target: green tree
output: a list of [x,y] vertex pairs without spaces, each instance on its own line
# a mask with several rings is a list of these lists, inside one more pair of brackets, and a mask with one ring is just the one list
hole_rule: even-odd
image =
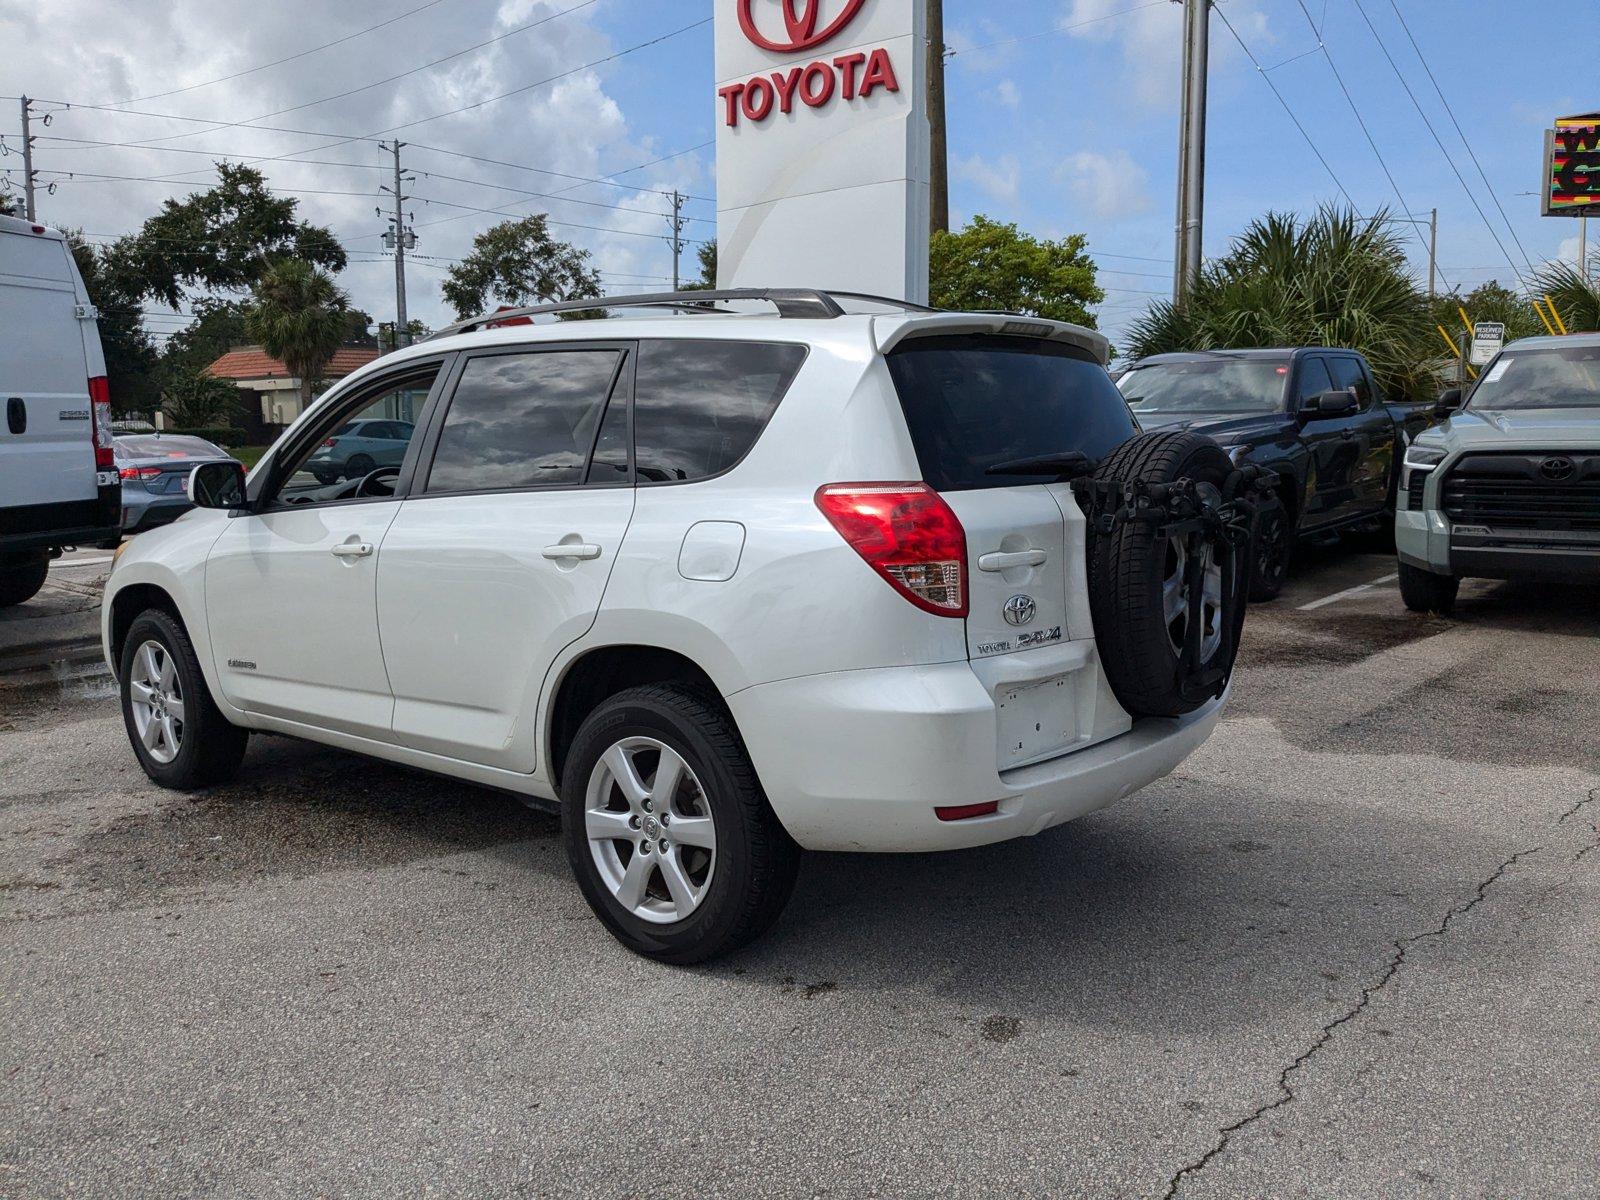
[[1096,266],[1084,251],[1085,236],[1074,234],[1058,241],[1040,240],[1021,232],[1016,225],[997,222],[979,214],[960,231],[934,233],[930,248],[930,295],[934,307],[956,310],[998,310],[1022,313],[1094,327],[1090,306],[1104,300],[1104,293],[1096,284]]
[[231,425],[242,407],[238,391],[232,383],[207,375],[203,368],[177,370],[167,374],[163,382],[162,405],[178,429],[197,429]]
[[140,281],[129,277],[108,260],[102,249],[87,242],[79,231],[70,230],[65,234],[90,300],[98,311],[97,324],[106,363],[108,385],[114,412],[120,415],[132,412],[149,412],[159,405],[159,388],[155,377],[159,356],[155,343],[144,328]]
[[700,269],[700,279],[682,284],[684,291],[713,290],[717,287],[718,248],[716,240],[712,239],[701,244],[696,251]]
[[[1454,292],[1433,298],[1430,307],[1433,320],[1453,336],[1461,329],[1460,310],[1465,310],[1471,321],[1499,322],[1505,324],[1507,340],[1542,334],[1545,330],[1528,298],[1492,280],[1478,286],[1464,296]],[[1437,349],[1443,351],[1443,342],[1438,342]]]
[[1309,218],[1273,213],[1250,223],[1225,255],[1205,265],[1182,306],[1160,300],[1131,325],[1127,339],[1132,358],[1165,351],[1285,346],[1336,346],[1356,349],[1365,355],[1388,393],[1421,398],[1432,394],[1437,382],[1432,366],[1443,349],[1426,297],[1411,278],[1400,233],[1383,212],[1366,219],[1347,209],[1324,207]]
[[495,302],[514,306],[601,297],[599,275],[590,265],[590,253],[550,236],[546,214],[537,214],[520,220],[503,222],[476,236],[471,253],[451,268],[443,287],[444,297],[462,320],[489,310]]
[[[381,353],[386,354],[398,348],[395,344],[394,332],[395,322],[390,321],[377,324],[376,343]],[[410,318],[406,324],[404,345],[413,345],[427,337],[431,332],[423,322],[415,318]]]
[[161,212],[146,221],[139,232],[120,238],[105,254],[119,272],[142,283],[142,296],[156,298],[176,309],[187,287],[227,292],[248,292],[261,280],[269,265],[282,258],[296,258],[332,271],[343,270],[348,258],[330,229],[296,219],[297,199],[272,195],[261,172],[247,165],[218,162],[219,182],[215,187],[179,199],[164,200]]
[[24,205],[22,199],[15,195],[0,192],[0,215],[19,217],[24,216]]
[[343,342],[348,329],[349,300],[330,277],[307,260],[287,259],[269,265],[255,289],[254,302],[244,318],[247,333],[300,380],[301,406],[308,405],[330,359]]
[[1538,298],[1549,297],[1568,332],[1600,331],[1600,283],[1594,282],[1600,272],[1600,252],[1589,256],[1589,272],[1581,272],[1575,263],[1551,262],[1536,272],[1532,282],[1532,290]]

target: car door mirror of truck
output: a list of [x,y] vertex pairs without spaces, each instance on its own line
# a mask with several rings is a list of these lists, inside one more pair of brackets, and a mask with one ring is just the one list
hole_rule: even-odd
[[1301,414],[1304,419],[1310,420],[1327,419],[1349,415],[1359,409],[1359,402],[1352,390],[1346,389],[1337,389],[1323,392],[1309,398],[1301,405]]
[[1436,415],[1441,418],[1446,418],[1461,408],[1463,397],[1463,390],[1458,387],[1453,387],[1442,392],[1435,406]]

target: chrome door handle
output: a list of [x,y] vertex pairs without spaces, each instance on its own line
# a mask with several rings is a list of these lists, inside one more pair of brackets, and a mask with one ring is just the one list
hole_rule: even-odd
[[1047,560],[1047,554],[1043,549],[1031,548],[1027,550],[1014,552],[994,552],[982,555],[978,560],[979,569],[986,572],[999,572],[1016,567],[1029,567],[1041,565]]
[[602,546],[590,543],[572,543],[547,546],[542,552],[543,557],[550,560],[562,560],[566,559],[583,560],[597,559],[602,553]]
[[370,556],[374,551],[374,546],[369,543],[350,543],[346,542],[332,547],[331,552],[335,557],[352,559]]

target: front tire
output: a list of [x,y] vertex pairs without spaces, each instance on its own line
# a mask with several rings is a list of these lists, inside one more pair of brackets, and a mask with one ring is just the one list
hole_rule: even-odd
[[0,608],[15,606],[31,600],[42,588],[48,576],[49,558],[44,553],[0,564]]
[[155,783],[177,790],[190,790],[226,781],[236,773],[248,742],[248,732],[229,723],[214,703],[186,630],[168,611],[149,608],[133,621],[123,647],[119,673],[122,710],[130,742],[143,770]]
[[800,851],[771,810],[732,720],[716,699],[679,685],[665,684],[626,689],[604,702],[582,723],[568,754],[562,781],[563,835],[571,867],[592,910],[620,942],[640,955],[679,966],[700,962],[734,951],[763,933],[782,912],[797,877]]
[[1442,575],[1400,561],[1398,571],[1402,600],[1410,611],[1446,615],[1452,612],[1457,598],[1460,579],[1451,575]]

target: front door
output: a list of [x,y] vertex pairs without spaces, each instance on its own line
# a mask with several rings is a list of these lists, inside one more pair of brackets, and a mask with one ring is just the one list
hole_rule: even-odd
[[397,403],[419,411],[439,368],[432,364],[421,375],[365,389],[333,407],[316,427],[296,432],[294,444],[281,447],[282,467],[269,473],[265,492],[254,500],[253,511],[233,517],[209,554],[206,567],[206,603],[216,669],[224,696],[236,707],[325,729],[389,740],[393,702],[378,636],[376,582],[383,540],[401,507],[402,467],[326,486],[305,464],[328,430],[359,412],[392,408]]
[[378,569],[377,596],[383,655],[394,696],[393,737],[404,746],[525,774],[535,769],[537,701],[553,658],[592,626],[635,505],[626,429],[633,351],[629,344],[588,343],[468,355],[415,487],[388,531]]

